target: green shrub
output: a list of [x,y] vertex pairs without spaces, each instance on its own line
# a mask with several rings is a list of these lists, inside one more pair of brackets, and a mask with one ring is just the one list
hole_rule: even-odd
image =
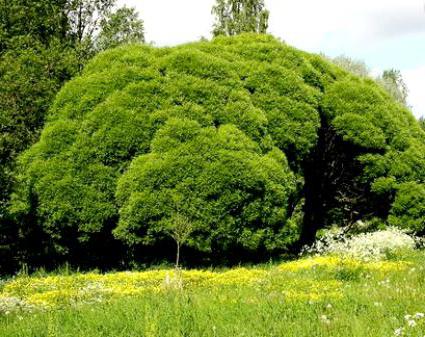
[[90,62],[81,76],[66,84],[57,97],[39,142],[21,156],[11,208],[24,233],[39,233],[36,246],[44,246],[40,254],[63,253],[66,257],[82,250],[95,256],[115,237],[132,246],[170,245],[166,229],[174,212],[181,213],[196,225],[187,243],[195,251],[230,251],[235,249],[273,252],[288,248],[301,234],[301,240],[311,239],[318,229],[336,222],[356,221],[359,214],[384,220],[391,214],[390,221],[419,231],[423,226],[423,214],[403,205],[415,202],[402,201],[406,184],[416,184],[415,190],[422,191],[425,177],[425,134],[410,112],[395,102],[373,81],[353,77],[320,57],[299,51],[267,35],[246,34],[235,37],[219,37],[209,42],[198,42],[172,48],[156,48],[140,45],[126,46],[104,52]]

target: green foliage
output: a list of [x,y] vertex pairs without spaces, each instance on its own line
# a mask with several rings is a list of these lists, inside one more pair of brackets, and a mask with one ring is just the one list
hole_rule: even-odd
[[[62,82],[61,78],[67,78],[73,71],[68,62],[58,41],[52,41],[47,49],[38,44],[33,47],[20,50],[9,51],[0,56],[0,156],[0,255],[8,253],[16,254],[18,239],[17,226],[11,220],[7,210],[8,203],[13,180],[13,171],[15,164],[15,157],[38,139],[40,129],[44,121],[44,115],[55,94],[59,89]],[[7,260],[5,256],[1,267],[7,268]]]
[[10,1],[0,1],[0,187],[0,258],[2,262],[0,266],[0,272],[9,268],[11,264],[15,264],[18,253],[18,228],[12,221],[7,211],[7,207],[13,181],[12,173],[17,155],[37,140],[45,115],[50,103],[64,81],[70,78],[75,72],[75,55],[69,47],[66,34],[67,28],[66,18],[61,10],[62,1],[52,1],[36,0],[31,2],[22,0],[12,0]]
[[78,65],[80,72],[89,59],[90,59],[100,51],[123,44],[133,42],[144,42],[143,21],[138,18],[138,15],[134,8],[122,7],[114,10],[117,0],[66,0],[63,9],[65,11],[68,23],[68,34],[76,51],[78,60]]
[[[86,1],[82,0],[63,0],[55,1],[37,0],[33,1],[21,0],[0,0],[0,160],[0,256],[8,252],[18,255],[19,246],[18,227],[11,219],[7,210],[13,179],[12,173],[16,163],[16,157],[38,139],[40,130],[45,121],[45,116],[57,92],[64,83],[79,72],[90,57],[102,49],[143,38],[142,24],[132,8],[122,8],[112,12],[115,1],[109,0]],[[45,145],[53,146],[50,151],[61,142],[55,141]],[[1,263],[2,267],[6,267],[8,263]],[[101,42],[95,41],[101,38]]]
[[425,117],[422,117],[419,119],[419,123],[423,130],[425,131]]
[[245,248],[255,250],[264,245],[271,248],[283,244],[276,239],[284,228],[287,217],[286,209],[289,197],[294,189],[294,178],[288,167],[284,154],[276,149],[269,153],[263,155],[256,144],[233,125],[224,125],[218,128],[203,128],[195,121],[171,119],[157,133],[152,142],[152,152],[135,159],[127,172],[123,175],[118,184],[117,197],[120,207],[120,222],[115,232],[117,236],[131,243],[141,242],[147,244],[162,238],[174,213],[178,211],[188,217],[194,223],[194,230],[187,244],[200,250],[210,251],[213,247],[223,250],[229,247],[240,245]]
[[[367,183],[378,198],[377,204],[371,203],[370,199],[364,201],[378,208],[387,205],[382,212],[384,216],[392,214],[405,217],[406,223],[396,222],[394,217],[390,217],[390,223],[419,231],[425,227],[420,214],[401,208],[397,201],[392,205],[397,191],[397,200],[402,193],[404,184],[408,182],[417,182],[422,187],[425,175],[425,134],[421,130],[417,122],[409,111],[401,105],[390,99],[389,94],[382,90],[370,80],[351,80],[339,81],[329,87],[324,98],[324,111],[326,115],[333,119],[332,123],[336,131],[345,140],[359,147],[359,154],[357,158],[362,166],[360,180]],[[370,188],[365,186],[365,193]]]
[[413,139],[419,139],[418,147],[423,140],[424,135],[420,130],[417,122],[411,113],[397,103],[390,99],[387,93],[374,84],[373,80],[360,80],[349,79],[342,81],[338,81],[329,87],[325,96],[323,104],[325,114],[331,118],[337,131],[352,142],[363,147],[367,147],[380,149],[384,149],[388,146],[400,150],[405,150]]
[[119,45],[129,43],[144,42],[144,30],[143,22],[138,18],[138,14],[134,8],[123,7],[118,9],[114,12],[108,15],[108,17],[103,20],[100,25],[100,32],[97,38],[97,44],[99,49],[104,50],[115,47]]
[[[408,89],[400,71],[395,69],[384,70],[381,76],[374,78],[377,83],[396,101],[405,106],[407,106]],[[346,56],[342,55],[332,59],[333,63],[352,74],[358,76],[365,78],[372,78],[369,67],[365,63],[364,61],[352,59]]]
[[392,99],[387,92],[370,79],[354,77],[318,56],[296,50],[267,35],[242,34],[235,37],[220,36],[209,42],[204,41],[171,48],[156,48],[139,45],[130,45],[106,51],[89,62],[82,75],[64,86],[52,106],[40,140],[21,157],[11,209],[21,228],[41,233],[38,237],[49,252],[68,257],[83,249],[94,256],[101,254],[99,235],[103,235],[113,242],[112,235],[132,247],[171,249],[170,230],[177,213],[189,220],[193,228],[184,243],[199,254],[242,252],[278,252],[289,248],[301,236],[302,241],[313,238],[317,230],[335,223],[349,224],[363,217],[385,221],[407,216],[406,226],[420,230],[421,213],[398,206],[405,184],[416,184],[420,192],[425,176],[425,133],[409,111]]
[[216,17],[216,22],[214,25],[213,36],[226,35],[230,36],[249,32],[266,33],[268,26],[269,12],[265,8],[264,0],[218,0],[211,11]]
[[[248,35],[234,40],[218,39],[211,43],[202,43],[164,50],[136,45],[107,51],[89,63],[82,77],[68,83],[60,93],[52,107],[48,123],[39,142],[21,157],[21,169],[12,205],[13,213],[21,220],[28,212],[37,218],[41,230],[49,236],[57,252],[66,254],[86,241],[88,247],[99,232],[106,230],[105,226],[119,216],[120,222],[115,235],[128,242],[142,242],[159,241],[166,236],[167,223],[177,206],[175,198],[182,201],[181,210],[197,227],[187,244],[199,250],[211,250],[212,244],[221,250],[238,246],[253,250],[259,247],[272,250],[285,247],[297,238],[297,225],[284,226],[291,212],[290,204],[298,187],[282,150],[295,154],[290,159],[290,165],[298,168],[303,157],[296,152],[307,153],[315,142],[319,119],[316,109],[319,92],[305,84],[292,67],[280,65],[266,66],[256,59],[261,56],[260,48],[278,48],[282,52],[274,56],[278,63],[284,54],[297,53],[266,35],[263,39]],[[236,45],[241,42],[244,46],[245,56]],[[307,65],[308,61],[298,58],[293,61],[298,66],[300,60]],[[141,182],[128,185],[124,182],[133,179]],[[118,180],[117,201],[113,197]],[[220,55],[232,55],[230,61]],[[141,200],[147,203],[140,209]],[[279,125],[282,120],[289,125]],[[148,221],[153,228],[146,227]],[[270,119],[271,127],[266,129]]]
[[64,40],[67,32],[68,26],[65,13],[62,9],[65,1],[59,0],[54,1],[42,0],[0,0],[0,54],[8,50],[13,50],[25,44],[31,46],[34,42],[38,42],[45,46],[52,39]]
[[393,225],[423,234],[425,231],[425,185],[412,182],[402,184],[399,186],[389,219],[389,223]]

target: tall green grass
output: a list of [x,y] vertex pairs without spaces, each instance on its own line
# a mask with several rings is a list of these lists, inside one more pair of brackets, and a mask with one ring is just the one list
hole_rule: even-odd
[[[45,336],[76,337],[146,337],[161,336],[231,337],[235,336],[254,337],[311,337],[315,336],[366,337],[394,336],[397,329],[403,328],[402,336],[425,336],[425,319],[414,314],[425,312],[425,254],[421,253],[408,258],[409,265],[405,269],[396,271],[373,271],[348,265],[324,266],[292,271],[283,271],[273,267],[261,267],[270,269],[269,278],[258,285],[240,284],[232,286],[188,287],[181,289],[171,287],[160,292],[148,292],[136,296],[111,299],[102,303],[78,306],[63,306],[48,311],[29,314],[19,313],[0,316],[0,337],[41,337]],[[299,298],[288,298],[281,289],[281,285],[291,285],[292,290],[303,290],[306,284],[317,284],[318,290],[333,282],[341,282],[337,295],[325,295],[317,299]]]

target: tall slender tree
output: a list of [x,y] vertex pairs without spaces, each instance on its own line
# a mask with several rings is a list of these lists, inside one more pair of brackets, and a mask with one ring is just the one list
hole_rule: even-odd
[[227,35],[231,36],[246,32],[266,33],[268,28],[269,11],[265,7],[264,0],[218,0],[211,11],[216,17],[216,21],[214,25],[213,32],[213,36],[223,35]]
[[86,62],[98,52],[105,49],[117,46],[117,45],[130,42],[144,42],[143,22],[139,17],[135,9],[124,6],[116,9],[116,0],[67,0],[66,4],[64,8],[69,24],[69,32],[78,57],[78,67],[81,70]]

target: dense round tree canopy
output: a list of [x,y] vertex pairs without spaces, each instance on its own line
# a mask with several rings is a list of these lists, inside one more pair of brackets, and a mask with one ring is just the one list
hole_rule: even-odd
[[334,224],[345,224],[361,219],[376,219],[422,232],[425,228],[425,133],[407,109],[391,99],[384,89],[370,79],[355,77],[318,56],[297,50],[267,35],[246,34],[234,37],[222,37],[171,48],[131,45],[104,52],[89,63],[81,76],[66,84],[57,97],[39,142],[22,155],[11,209],[21,224],[22,232],[44,243],[44,249],[67,255],[79,250],[93,251],[105,237],[113,237],[131,246],[169,245],[168,233],[175,214],[183,214],[194,226],[187,244],[199,252],[225,253],[237,249],[252,251],[283,251],[298,241],[309,242],[320,228]]

